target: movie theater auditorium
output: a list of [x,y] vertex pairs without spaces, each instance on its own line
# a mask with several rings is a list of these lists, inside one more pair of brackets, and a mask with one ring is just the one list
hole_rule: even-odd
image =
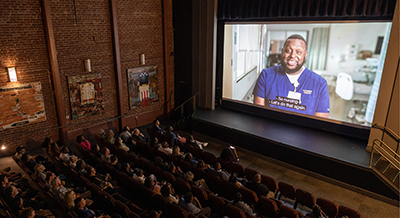
[[[399,67],[400,61],[399,18],[399,0],[353,0],[161,0],[1,0],[0,5],[0,127],[0,177],[2,184],[0,213],[2,217],[69,217],[294,217],[399,217]],[[327,80],[331,101],[331,114],[338,108],[332,106],[333,97],[352,106],[343,108],[344,120],[317,117],[260,106],[226,97],[226,65],[224,61],[228,49],[234,50],[242,38],[232,31],[232,41],[226,41],[228,25],[259,25],[260,30],[269,26],[316,24],[357,24],[385,22],[388,30],[377,37],[367,30],[359,33],[339,55],[337,66],[346,63],[374,63],[377,58],[383,63],[375,68],[369,65],[360,67],[368,81],[349,80],[354,87],[361,84],[373,87],[366,103],[339,95],[338,74],[320,75]],[[261,60],[271,61],[272,56],[253,60],[233,55],[231,67],[236,60],[244,60],[243,70],[257,60],[263,68],[270,67]],[[373,35],[373,52],[363,48],[356,40]],[[358,123],[369,109],[373,98],[371,122]],[[232,80],[236,84],[247,80],[248,71]],[[306,30],[306,41],[314,37],[313,32]],[[257,42],[261,48],[269,38]],[[274,49],[269,43],[266,55]],[[273,56],[281,58],[280,49]],[[332,54],[324,59],[336,59]],[[246,55],[255,51],[247,48]],[[282,29],[291,34],[293,29]],[[359,109],[352,107],[357,104],[362,105]]]

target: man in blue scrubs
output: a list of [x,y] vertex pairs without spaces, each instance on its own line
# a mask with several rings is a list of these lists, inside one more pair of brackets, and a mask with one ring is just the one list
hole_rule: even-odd
[[285,42],[281,52],[282,60],[280,65],[264,69],[259,76],[253,91],[254,99],[254,103],[271,108],[276,108],[289,111],[322,117],[329,117],[330,106],[329,93],[327,83],[325,79],[319,75],[309,70],[303,66],[308,53],[306,49],[307,45],[305,39],[301,36],[296,34],[288,37]]

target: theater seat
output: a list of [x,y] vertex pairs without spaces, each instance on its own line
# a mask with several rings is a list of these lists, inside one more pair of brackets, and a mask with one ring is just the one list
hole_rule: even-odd
[[313,194],[310,193],[301,189],[297,189],[296,192],[296,200],[293,208],[296,209],[299,203],[307,207],[312,209],[316,203],[316,199]]
[[242,210],[235,206],[229,203],[224,205],[225,211],[228,217],[231,218],[246,218],[246,216],[244,212]]
[[324,213],[330,217],[336,217],[338,214],[338,205],[335,203],[329,200],[322,198],[317,198],[317,205],[319,205]]
[[269,190],[270,191],[276,194],[278,189],[278,182],[273,178],[266,175],[261,175],[261,181],[262,179],[261,183],[267,186]]
[[278,199],[280,199],[282,195],[283,196],[293,200],[296,200],[296,188],[293,186],[287,183],[283,182],[279,182],[278,185]]
[[279,209],[277,205],[274,200],[272,200],[263,196],[262,196],[259,198],[258,205],[257,209],[258,208],[260,215],[262,215],[264,217],[274,218],[278,218],[278,211]]
[[298,213],[295,209],[282,205],[279,210],[279,215],[280,217],[293,218],[300,218],[299,214]]
[[188,213],[182,208],[178,205],[174,203],[172,203],[170,209],[171,207],[171,214],[172,214],[174,218],[188,218]]
[[260,174],[259,171],[253,169],[248,167],[246,167],[245,170],[245,177],[246,177],[248,181],[252,181],[254,176],[257,174]]
[[344,216],[348,216],[348,218],[362,218],[361,214],[359,212],[352,209],[348,207],[341,205],[339,207],[338,216],[340,217]]

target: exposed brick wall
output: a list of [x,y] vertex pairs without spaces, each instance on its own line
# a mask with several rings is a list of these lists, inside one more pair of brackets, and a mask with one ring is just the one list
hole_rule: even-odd
[[[72,1],[50,0],[51,14],[63,96],[64,112],[69,118],[67,122],[69,139],[74,140],[76,135],[83,134],[93,135],[93,131],[97,131],[99,127],[117,129],[118,122],[110,120],[118,115],[115,67],[114,63],[109,0],[76,0],[76,25]],[[163,13],[162,0],[117,0],[117,15],[120,46],[124,109],[128,115],[138,115],[138,122],[134,116],[126,119],[129,125],[141,125],[147,123],[164,112],[160,108],[164,101],[164,50]],[[59,139],[56,106],[50,75],[50,65],[42,12],[40,0],[1,0],[0,5],[0,59],[1,63],[0,76],[0,86],[8,83],[8,76],[6,67],[15,64],[17,70],[19,82],[23,83],[41,81],[47,118],[45,122],[0,131],[0,143],[12,146],[12,151],[6,154],[14,153],[15,146],[32,144],[31,148],[37,148],[46,136],[52,137],[55,141]],[[75,120],[71,120],[71,113],[67,77],[86,74],[84,70],[84,59],[90,59],[92,67],[92,72],[101,72],[104,95],[106,100],[104,113]],[[158,65],[158,86],[160,90],[160,100],[158,104],[131,111],[129,111],[126,69],[139,66],[139,56],[143,52],[146,56],[146,65]],[[168,51],[172,52],[172,0],[167,0],[166,9],[169,11],[167,15],[167,33]],[[167,60],[170,64],[167,85],[173,87],[173,57],[169,56]]]
[[0,4],[0,86],[8,85],[8,78],[7,67],[12,66],[16,67],[18,83],[41,82],[46,112],[46,121],[9,129],[0,129],[0,145],[4,144],[7,148],[4,152],[0,151],[0,156],[5,155],[9,155],[15,153],[15,149],[18,145],[22,145],[26,146],[28,150],[38,148],[46,136],[52,137],[54,140],[58,140],[57,117],[54,99],[50,81],[50,68],[41,8],[39,0],[2,0]]

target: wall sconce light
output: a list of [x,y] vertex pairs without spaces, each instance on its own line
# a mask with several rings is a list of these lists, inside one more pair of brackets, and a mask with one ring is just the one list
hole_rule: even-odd
[[85,71],[90,72],[91,72],[91,66],[90,59],[85,59],[84,62]]
[[1,148],[1,150],[5,150],[6,149],[5,145],[2,145]]
[[139,54],[139,60],[141,65],[145,65],[145,54]]
[[8,67],[8,71],[10,82],[17,82],[17,77],[15,67]]

